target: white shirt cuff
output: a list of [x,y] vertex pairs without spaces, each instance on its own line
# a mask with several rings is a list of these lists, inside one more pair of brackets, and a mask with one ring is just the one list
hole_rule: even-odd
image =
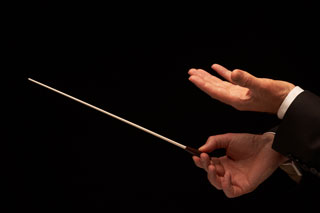
[[291,104],[298,95],[304,91],[303,89],[302,89],[298,86],[297,86],[289,92],[287,96],[282,103],[277,113],[277,115],[279,119],[283,119],[284,116],[287,110]]

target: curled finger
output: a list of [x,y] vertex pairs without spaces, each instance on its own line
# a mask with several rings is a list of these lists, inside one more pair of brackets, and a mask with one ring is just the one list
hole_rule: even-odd
[[208,167],[210,163],[210,159],[209,155],[205,153],[201,153],[200,157],[200,161],[202,165],[202,168],[206,170],[207,171],[208,171]]
[[218,175],[216,171],[216,167],[213,165],[209,165],[208,168],[208,179],[211,184],[216,188],[219,190],[223,189],[222,188],[221,179],[222,177]]
[[224,176],[225,172],[225,170],[219,159],[219,158],[212,157],[210,160],[210,164],[214,165],[216,169],[217,174],[220,176]]
[[192,156],[192,158],[194,162],[197,167],[202,168],[201,159],[200,158],[196,156]]

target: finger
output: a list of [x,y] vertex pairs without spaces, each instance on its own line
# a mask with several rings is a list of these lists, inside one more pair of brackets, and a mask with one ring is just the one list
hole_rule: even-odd
[[216,95],[214,94],[218,92],[215,92],[214,90],[215,86],[214,86],[209,82],[205,80],[203,79],[205,78],[200,77],[197,75],[193,75],[189,77],[189,80],[194,84],[200,89],[207,94],[213,98],[214,98],[219,95],[217,93]]
[[252,88],[261,87],[261,80],[250,74],[249,73],[242,70],[236,69],[231,74],[231,81],[236,84],[240,86],[248,88]]
[[231,184],[231,175],[229,171],[228,170],[225,174],[225,175],[221,182],[222,188],[224,192],[227,197],[231,198],[235,197],[233,188]]
[[202,69],[196,69],[192,68],[194,69],[190,69],[188,73],[191,75],[194,75],[199,77],[208,82],[212,83],[216,82],[221,83],[222,81],[222,80],[214,76]]
[[216,173],[216,169],[215,166],[211,165],[209,165],[208,170],[208,179],[211,184],[216,188],[219,190],[223,189],[222,188],[221,183],[221,177]]
[[225,79],[229,81],[230,82],[232,82],[231,78],[231,74],[232,72],[224,67],[218,64],[214,64],[211,66],[213,70],[214,70],[221,76]]
[[225,175],[222,179],[221,181],[222,189],[227,197],[230,198],[238,197],[238,196],[242,195],[240,188],[236,186],[232,185],[232,179],[231,174],[228,170]]
[[197,167],[202,168],[201,159],[200,158],[196,156],[192,156],[192,158],[194,162]]
[[204,91],[204,88],[206,83],[203,78],[200,77],[196,75],[193,75],[189,77],[189,80],[193,83],[198,87]]
[[196,74],[189,76],[189,80],[194,84],[200,89],[207,94],[212,98],[216,99],[224,103],[231,105],[231,104],[234,100],[230,94],[230,91],[229,91],[231,83],[222,80],[218,78],[213,76],[209,78],[210,77],[202,77],[199,75],[194,75]]
[[209,153],[217,149],[226,148],[227,148],[230,142],[234,136],[234,134],[233,134],[227,133],[229,134],[224,134],[220,135],[210,136],[205,144],[198,149],[202,152],[204,152]]
[[208,154],[204,153],[203,152],[200,156],[202,168],[206,170],[207,171],[208,171],[208,167],[210,163],[210,158]]
[[211,157],[210,162],[210,164],[215,166],[217,174],[220,176],[224,176],[225,174],[225,170],[219,159],[220,158]]
[[201,77],[197,75],[191,75],[189,78],[190,81],[194,84],[200,89],[204,92],[206,93],[213,98],[224,102],[229,100],[230,98],[229,99],[230,94],[226,91],[225,86],[225,85],[220,84],[220,86],[218,81],[220,81],[220,83],[223,83],[220,79],[214,82],[214,83],[206,78]]

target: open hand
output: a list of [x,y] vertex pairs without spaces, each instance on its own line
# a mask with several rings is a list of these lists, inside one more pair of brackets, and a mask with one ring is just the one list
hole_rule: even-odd
[[213,98],[232,106],[238,110],[247,111],[253,111],[266,112],[276,114],[281,104],[287,95],[295,86],[288,82],[262,78],[257,78],[246,72],[238,69],[231,71],[220,65],[215,64],[211,67],[227,81],[224,81],[216,77],[201,69],[190,69],[188,73],[190,74],[189,80],[202,90]]

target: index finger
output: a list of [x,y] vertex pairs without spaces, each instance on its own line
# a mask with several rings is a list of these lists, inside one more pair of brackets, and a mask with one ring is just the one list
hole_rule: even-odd
[[232,82],[231,77],[231,71],[224,67],[218,64],[214,64],[211,66],[213,70],[214,70],[221,76],[230,82]]

